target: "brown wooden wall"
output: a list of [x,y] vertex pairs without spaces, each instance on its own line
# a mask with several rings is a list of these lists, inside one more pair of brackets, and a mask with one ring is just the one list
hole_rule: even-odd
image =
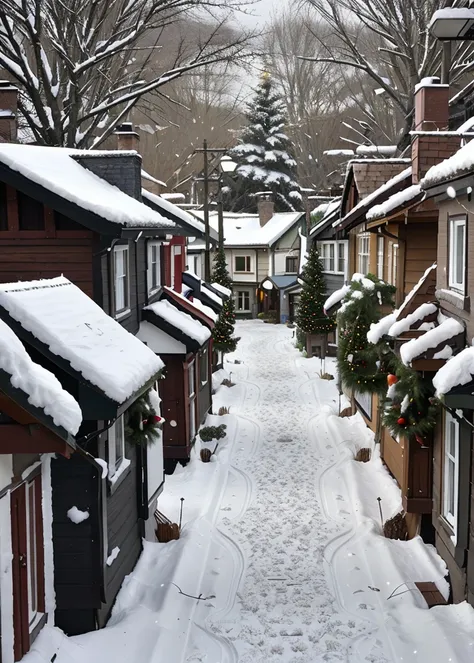
[[437,223],[415,223],[409,222],[405,228],[404,239],[406,240],[405,261],[405,292],[405,296],[409,293],[419,280],[427,268],[431,266],[437,259]]

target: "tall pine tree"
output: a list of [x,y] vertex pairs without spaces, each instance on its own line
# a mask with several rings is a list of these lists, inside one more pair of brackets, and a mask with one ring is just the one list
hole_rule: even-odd
[[239,145],[230,152],[237,165],[236,174],[228,184],[227,205],[233,212],[257,212],[257,199],[254,194],[264,191],[272,193],[276,210],[281,212],[300,210],[302,206],[302,198],[300,188],[296,178],[296,162],[292,154],[292,145],[285,131],[286,119],[281,98],[274,90],[269,73],[264,75],[258,87],[255,91],[255,98],[248,105],[246,116],[249,125],[243,130]]
[[336,324],[334,320],[326,316],[323,309],[326,298],[326,284],[323,272],[323,267],[319,255],[316,244],[313,243],[301,276],[303,282],[296,318],[296,322],[299,328],[304,332],[311,334],[327,334],[335,330]]
[[[235,314],[235,307],[232,295],[224,304],[214,328],[212,336],[213,340],[213,346],[215,350],[227,353],[235,351],[239,339],[233,336],[235,323],[236,319]],[[226,265],[226,259],[224,249],[217,250],[214,256],[214,262],[213,271],[211,277],[212,283],[217,283],[231,290],[232,284]]]

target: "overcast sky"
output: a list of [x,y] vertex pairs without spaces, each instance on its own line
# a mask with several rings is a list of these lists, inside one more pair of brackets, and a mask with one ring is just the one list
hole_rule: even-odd
[[255,16],[241,16],[239,20],[243,23],[250,26],[260,25],[263,26],[270,18],[275,11],[281,9],[290,0],[259,0],[251,9],[251,10]]

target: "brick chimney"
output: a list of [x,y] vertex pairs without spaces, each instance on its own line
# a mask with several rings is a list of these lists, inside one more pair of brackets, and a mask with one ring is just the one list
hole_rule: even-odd
[[16,142],[17,138],[17,113],[18,91],[9,81],[2,80],[0,83],[0,142]]
[[113,149],[129,151],[133,150],[139,152],[139,140],[140,142],[139,134],[134,131],[132,122],[126,122],[117,126],[114,131],[113,136],[115,139],[115,145]]
[[274,203],[271,194],[263,194],[259,196],[258,203],[258,211],[260,226],[263,227],[274,215]]
[[[439,78],[424,78],[415,88],[415,115],[414,130],[420,132],[445,132],[449,130],[449,98],[450,90],[448,85],[440,84]],[[412,151],[413,183],[418,183],[424,176],[430,167],[453,155],[460,147],[460,137],[441,135],[416,135],[412,136]]]

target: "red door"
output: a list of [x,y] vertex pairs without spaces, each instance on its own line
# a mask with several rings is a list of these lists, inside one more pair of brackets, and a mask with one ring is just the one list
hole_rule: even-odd
[[11,493],[12,536],[13,604],[14,630],[14,651],[15,661],[20,660],[29,649],[36,628],[44,616],[44,553],[43,542],[41,478],[39,475],[34,478],[22,484]]

